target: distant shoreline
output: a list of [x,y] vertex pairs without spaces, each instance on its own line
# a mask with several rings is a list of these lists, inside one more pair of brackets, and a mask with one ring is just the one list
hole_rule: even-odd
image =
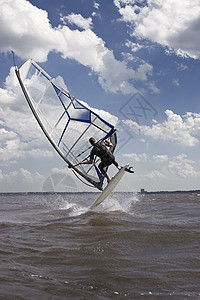
[[[200,194],[200,190],[184,190],[166,191],[147,191],[143,189],[142,188],[140,192],[134,191],[136,192],[124,192],[126,191],[118,192],[114,192],[117,193],[127,193],[144,194],[171,194],[178,193],[176,194],[187,193],[195,193]],[[100,193],[99,191],[93,192],[88,191],[78,192],[55,192],[51,191],[53,192],[0,192],[0,195],[8,194],[9,195],[19,194],[23,195],[34,194],[42,195],[49,194],[68,194],[89,193]]]
[[149,192],[143,189],[140,189],[142,190],[138,193],[141,194],[167,194],[178,193],[176,194],[181,193],[196,193],[200,194],[200,190],[189,190],[183,191],[185,190],[168,191],[155,191]]

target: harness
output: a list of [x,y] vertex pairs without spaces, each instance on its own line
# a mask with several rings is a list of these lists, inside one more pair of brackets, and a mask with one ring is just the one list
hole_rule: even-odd
[[100,143],[95,143],[94,147],[93,148],[92,152],[99,157],[101,157],[99,158],[103,161],[111,162],[114,158],[114,155],[108,150],[104,142],[98,142]]

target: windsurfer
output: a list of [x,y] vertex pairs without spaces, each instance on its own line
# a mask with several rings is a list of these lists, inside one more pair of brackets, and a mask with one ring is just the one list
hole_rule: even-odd
[[106,177],[108,182],[109,183],[111,179],[109,177],[106,171],[104,169],[112,164],[114,164],[117,168],[119,171],[122,167],[118,165],[113,154],[112,153],[109,148],[113,147],[113,145],[110,141],[106,139],[105,141],[97,142],[96,141],[92,136],[89,140],[89,141],[93,147],[90,153],[90,159],[87,161],[81,161],[80,164],[92,164],[94,160],[94,156],[96,155],[97,156],[101,159],[101,161],[98,167],[102,174],[102,175]]

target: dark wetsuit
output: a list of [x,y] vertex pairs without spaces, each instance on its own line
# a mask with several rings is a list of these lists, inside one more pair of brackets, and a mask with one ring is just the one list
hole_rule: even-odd
[[99,168],[101,172],[105,177],[106,173],[104,169],[104,168],[112,164],[114,164],[117,168],[118,164],[115,160],[115,158],[113,154],[108,149],[106,146],[105,142],[97,142],[99,143],[95,143],[92,150],[91,151],[90,155],[90,159],[94,159],[94,157],[95,155],[99,157],[101,159],[101,163],[99,164]]

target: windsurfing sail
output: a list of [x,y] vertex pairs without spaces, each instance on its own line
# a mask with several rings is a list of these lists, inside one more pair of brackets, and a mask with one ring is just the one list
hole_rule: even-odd
[[114,126],[105,120],[74,97],[68,92],[58,86],[53,78],[46,73],[39,65],[32,60],[26,61],[19,70],[16,66],[15,71],[21,87],[27,101],[35,117],[44,133],[52,145],[69,166],[78,174],[93,186],[101,190],[102,190],[103,178],[98,168],[98,158],[96,157],[93,165],[78,165],[79,162],[85,159],[89,156],[91,150],[88,141],[90,137],[94,137],[98,141],[109,139],[113,145],[111,150],[113,153],[117,143],[116,133]]

